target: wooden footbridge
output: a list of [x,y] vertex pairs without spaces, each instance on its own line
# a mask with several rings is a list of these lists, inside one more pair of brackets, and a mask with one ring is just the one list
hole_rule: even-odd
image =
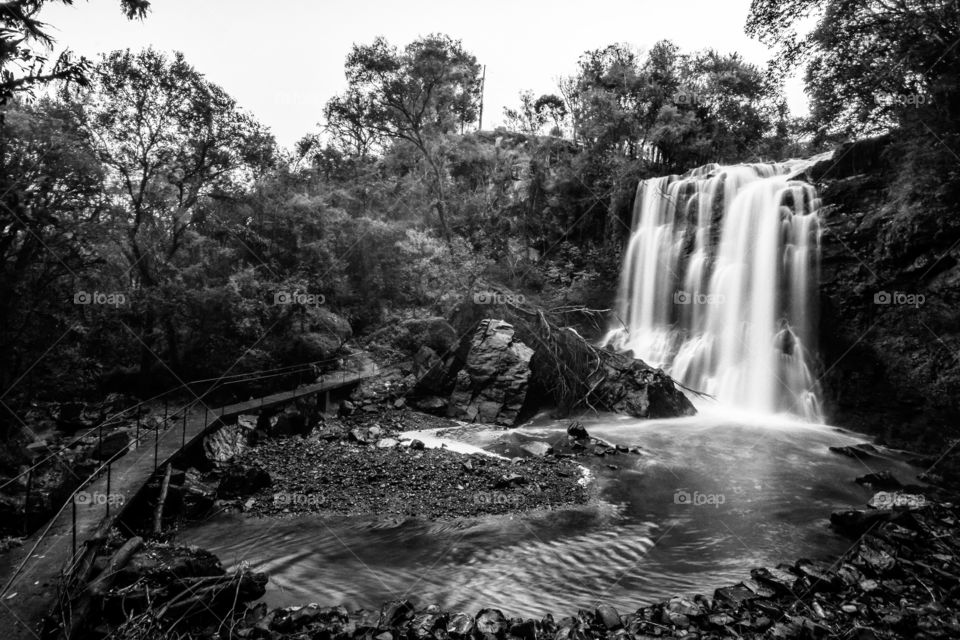
[[72,576],[90,567],[96,549],[110,530],[123,509],[148,482],[157,470],[175,459],[183,450],[200,441],[206,435],[237,416],[280,407],[305,397],[323,394],[322,408],[328,408],[330,391],[353,386],[365,379],[381,375],[376,367],[358,372],[339,372],[322,377],[315,383],[289,391],[211,409],[199,397],[166,417],[161,426],[151,429],[138,429],[137,437],[130,447],[107,460],[76,489],[59,511],[48,523],[25,540],[22,546],[8,552],[0,562],[0,574],[4,582],[0,594],[0,636],[7,640],[41,640],[41,624],[55,603],[61,585]]

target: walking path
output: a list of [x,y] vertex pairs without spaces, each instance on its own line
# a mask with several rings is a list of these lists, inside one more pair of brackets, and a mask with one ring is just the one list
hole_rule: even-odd
[[188,411],[177,410],[163,431],[141,430],[139,442],[132,446],[129,452],[112,463],[99,477],[75,492],[74,496],[49,523],[25,540],[22,546],[9,552],[2,566],[5,573],[3,590],[0,594],[0,636],[7,640],[39,640],[39,625],[54,603],[62,574],[83,553],[83,545],[99,531],[109,531],[123,504],[130,501],[149,480],[156,470],[166,464],[186,446],[202,438],[221,419],[286,404],[298,398],[349,386],[380,374],[375,369],[355,373],[347,372],[322,377],[320,382],[300,388],[214,409],[205,409],[202,404]]

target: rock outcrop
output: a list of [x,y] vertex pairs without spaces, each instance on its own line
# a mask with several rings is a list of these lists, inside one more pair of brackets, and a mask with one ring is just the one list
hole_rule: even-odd
[[530,361],[534,353],[532,349],[515,338],[515,331],[512,325],[502,320],[487,319],[482,321],[473,335],[463,368],[457,373],[455,387],[451,395],[448,416],[472,422],[479,422],[511,426],[516,422],[525,399],[531,374]]
[[640,418],[663,418],[693,415],[697,412],[688,399],[675,385],[673,380],[660,369],[654,369],[643,362],[625,354],[612,354],[604,360],[604,379],[595,389],[593,395],[599,405],[592,401],[599,408]]
[[956,357],[959,337],[957,308],[960,303],[960,223],[954,212],[937,205],[933,197],[928,207],[915,200],[923,195],[904,194],[896,183],[901,158],[889,136],[848,144],[836,151],[830,161],[817,163],[810,172],[822,199],[820,218],[823,230],[821,244],[820,356],[826,416],[830,423],[873,434],[892,444],[936,450],[960,422],[957,397],[960,392],[960,361]]

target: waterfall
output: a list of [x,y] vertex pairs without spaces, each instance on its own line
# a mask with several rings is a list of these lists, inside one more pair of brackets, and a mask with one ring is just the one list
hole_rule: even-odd
[[688,387],[712,395],[722,403],[764,413],[787,412],[818,423],[823,421],[817,383],[811,372],[815,335],[820,233],[817,191],[810,185],[789,177],[798,171],[798,162],[728,166],[706,165],[684,175],[648,179],[639,184],[633,210],[632,232],[626,250],[619,286],[617,325],[603,341],[665,370]]

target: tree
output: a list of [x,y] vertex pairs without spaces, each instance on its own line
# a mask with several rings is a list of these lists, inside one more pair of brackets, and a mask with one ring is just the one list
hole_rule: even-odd
[[[47,30],[47,26],[36,17],[48,0],[9,0],[0,2],[0,71],[0,105],[6,104],[17,93],[30,91],[36,86],[45,84],[55,80],[85,83],[90,64],[85,58],[75,59],[69,51],[64,52],[49,66],[47,57],[35,50],[36,45],[49,50],[53,46],[54,40]],[[129,19],[143,19],[150,6],[149,0],[121,0],[121,8]],[[74,0],[51,0],[72,6]]]
[[98,224],[107,206],[102,189],[103,175],[94,151],[77,131],[76,123],[69,110],[49,100],[44,100],[35,105],[11,104],[0,126],[0,287],[0,385],[4,390],[47,350],[58,345],[73,321],[73,303],[78,278],[83,276],[100,260],[89,248],[99,233]]
[[397,142],[412,144],[429,168],[430,184],[435,199],[434,204],[444,237],[449,240],[450,233],[447,215],[443,137],[476,121],[479,90],[479,66],[475,57],[463,49],[461,42],[444,35],[435,34],[421,38],[407,45],[402,51],[392,46],[384,38],[377,38],[371,45],[355,45],[348,56],[345,69],[349,88],[345,96],[333,98],[327,110],[334,120],[327,125],[337,128],[349,127],[350,118],[365,123],[365,129]]
[[516,109],[504,107],[505,126],[510,130],[531,135],[538,135],[546,121],[543,113],[536,110],[535,105],[536,101],[532,91],[528,90],[520,92],[520,107]]
[[[939,134],[955,131],[960,71],[960,6],[955,2],[935,0],[866,0],[859,2],[844,0],[753,0],[746,31],[764,42],[779,45],[777,72],[783,72],[806,64],[806,88],[811,98],[812,120],[823,132],[844,135],[869,134],[917,121],[918,110],[925,112],[923,120]],[[796,26],[808,16],[814,16],[817,24],[809,33],[800,36]]]
[[534,112],[546,122],[548,120],[554,122],[554,127],[550,135],[562,136],[563,127],[567,114],[567,108],[563,99],[554,94],[544,94],[537,99],[533,106]]
[[325,130],[332,136],[336,146],[348,154],[361,159],[365,158],[370,150],[382,138],[379,129],[369,127],[369,124],[375,116],[374,110],[375,106],[371,95],[361,93],[353,88],[341,96],[335,96],[329,100],[324,109]]
[[242,189],[272,158],[274,141],[267,131],[247,114],[239,110],[233,99],[189,65],[180,52],[169,58],[151,48],[138,53],[119,51],[106,55],[92,73],[88,87],[66,93],[74,102],[83,128],[107,172],[108,187],[114,203],[111,220],[121,240],[121,250],[127,262],[131,288],[141,292],[144,302],[141,370],[146,371],[154,326],[161,317],[165,327],[167,351],[174,364],[177,360],[177,330],[171,314],[159,312],[169,298],[162,288],[175,280],[178,254],[188,242],[198,209],[208,199],[219,194]]

